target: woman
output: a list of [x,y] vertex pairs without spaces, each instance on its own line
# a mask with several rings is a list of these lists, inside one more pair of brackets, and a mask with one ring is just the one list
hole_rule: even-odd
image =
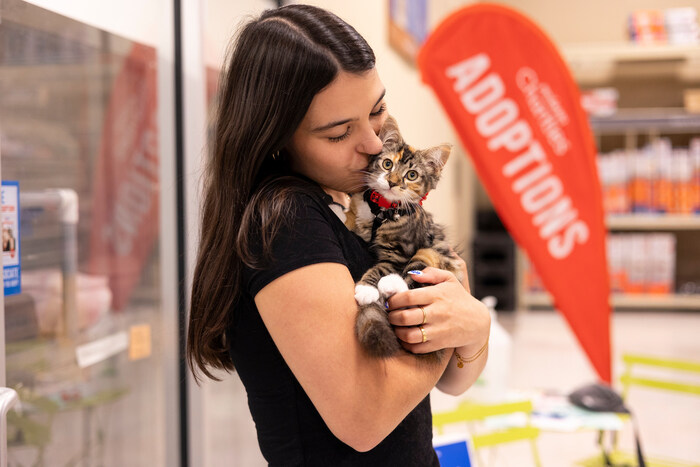
[[[377,135],[386,117],[385,90],[374,67],[374,53],[361,36],[350,26],[328,11],[304,5],[292,5],[266,12],[242,29],[223,77],[211,159],[207,169],[200,246],[193,284],[187,354],[192,371],[212,377],[209,368],[236,370],[246,388],[262,454],[271,465],[417,465],[439,465],[431,445],[432,427],[428,394],[435,385],[447,393],[459,394],[472,384],[485,364],[486,354],[463,366],[452,350],[438,365],[426,365],[410,353],[424,353],[443,348],[455,349],[465,358],[486,347],[490,319],[487,311],[449,272],[428,268],[416,279],[431,286],[396,294],[388,302],[389,318],[407,352],[390,359],[369,358],[354,335],[355,315],[354,284],[374,261],[365,243],[346,229],[328,205],[347,202],[347,194],[360,189],[369,155],[381,152],[382,144]],[[419,327],[425,321],[426,342]]]

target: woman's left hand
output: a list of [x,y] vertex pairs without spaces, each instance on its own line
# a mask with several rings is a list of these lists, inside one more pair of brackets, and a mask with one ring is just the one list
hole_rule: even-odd
[[417,354],[430,352],[447,348],[462,348],[468,352],[471,348],[476,352],[488,339],[490,324],[490,315],[485,305],[471,295],[451,272],[435,268],[427,267],[420,274],[412,275],[415,281],[427,286],[398,293],[388,299],[389,311],[388,316],[397,336],[406,350]]

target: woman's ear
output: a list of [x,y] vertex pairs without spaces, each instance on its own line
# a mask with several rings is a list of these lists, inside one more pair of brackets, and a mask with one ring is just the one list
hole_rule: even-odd
[[390,151],[398,149],[403,141],[396,121],[391,115],[388,115],[380,131],[379,136],[384,146]]

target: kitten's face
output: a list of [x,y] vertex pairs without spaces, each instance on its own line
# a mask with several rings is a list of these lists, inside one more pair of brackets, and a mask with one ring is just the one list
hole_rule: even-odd
[[381,153],[370,158],[368,169],[367,186],[377,191],[389,201],[396,201],[404,203],[417,203],[431,190],[435,187],[440,177],[442,169],[450,153],[450,145],[443,145],[424,150],[418,150],[408,145],[404,142],[392,117],[388,118],[379,135],[383,142],[383,149]]

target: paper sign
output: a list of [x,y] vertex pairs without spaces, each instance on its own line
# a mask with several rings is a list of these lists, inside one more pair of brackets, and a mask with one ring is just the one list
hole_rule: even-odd
[[16,181],[2,181],[1,195],[2,201],[2,230],[3,264],[4,292],[5,296],[21,293],[20,235],[19,190],[19,183]]
[[84,368],[102,361],[127,349],[129,342],[129,337],[127,333],[122,331],[80,346],[76,347],[76,356],[79,367]]
[[586,116],[580,104],[580,94],[571,74],[553,43],[537,25],[515,10],[497,5],[479,3],[462,8],[445,19],[428,38],[418,55],[418,64],[424,81],[433,88],[458,133],[499,216],[515,240],[527,253],[554,299],[555,307],[562,312],[601,379],[610,383],[611,375],[609,281],[605,251],[605,229],[601,187],[597,174],[595,145]]
[[149,357],[152,353],[151,338],[151,326],[147,324],[143,324],[141,325],[135,325],[130,327],[129,334],[130,337],[129,342],[129,350],[128,354],[130,360],[135,360]]

